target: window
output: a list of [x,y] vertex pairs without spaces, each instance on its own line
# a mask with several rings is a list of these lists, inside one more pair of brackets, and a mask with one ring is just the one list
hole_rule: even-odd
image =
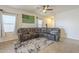
[[11,15],[2,15],[3,20],[3,24],[4,32],[14,32],[15,30],[16,17],[17,16]]
[[42,20],[38,20],[38,27],[42,27],[44,25],[42,23],[44,22]]

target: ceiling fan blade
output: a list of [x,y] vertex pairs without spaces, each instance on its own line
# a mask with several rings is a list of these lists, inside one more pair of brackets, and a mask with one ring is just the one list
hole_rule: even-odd
[[52,9],[46,9],[49,10],[54,10]]

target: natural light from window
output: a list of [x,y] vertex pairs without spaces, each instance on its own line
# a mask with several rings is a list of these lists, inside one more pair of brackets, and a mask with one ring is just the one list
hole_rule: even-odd
[[3,24],[4,32],[14,32],[15,30],[16,17],[17,16],[11,15],[3,15]]
[[43,25],[43,21],[42,20],[38,20],[38,26],[40,29]]

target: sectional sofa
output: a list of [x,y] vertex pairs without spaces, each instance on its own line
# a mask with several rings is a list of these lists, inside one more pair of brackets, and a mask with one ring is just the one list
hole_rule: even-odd
[[47,38],[48,40],[59,41],[60,37],[60,28],[19,28],[17,32],[18,36],[20,42],[22,42],[36,38],[43,37]]

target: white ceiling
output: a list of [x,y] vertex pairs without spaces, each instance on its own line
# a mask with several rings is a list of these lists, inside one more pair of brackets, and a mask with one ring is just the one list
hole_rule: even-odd
[[53,15],[57,13],[58,13],[69,10],[77,8],[79,8],[79,6],[77,5],[50,5],[50,8],[53,8],[53,11],[49,12],[46,14],[45,14],[40,11],[40,7],[43,5],[8,5],[11,7],[24,10],[28,12],[35,13],[41,15]]

